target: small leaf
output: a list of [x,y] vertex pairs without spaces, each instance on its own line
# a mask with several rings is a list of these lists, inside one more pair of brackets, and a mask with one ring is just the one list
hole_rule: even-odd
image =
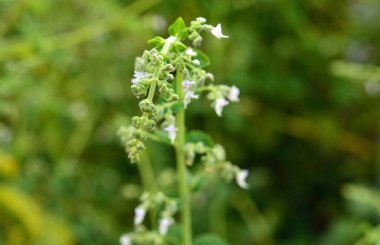
[[175,51],[181,52],[185,51],[188,47],[181,42],[179,41],[178,41],[174,43],[173,47]]
[[190,131],[186,136],[186,142],[197,143],[197,142],[201,142],[206,146],[212,147],[214,144],[214,143],[211,137],[206,133],[202,131],[196,130],[192,130],[194,131]]
[[161,38],[163,37],[156,36],[155,38],[149,40],[148,43],[152,45],[154,48],[158,49],[162,48],[165,43],[165,39]]
[[194,245],[230,245],[227,241],[220,237],[212,234],[204,234],[202,235],[197,237],[194,242]]
[[184,40],[188,35],[188,31],[184,21],[180,16],[173,24],[169,26],[168,30],[170,35],[177,37],[181,40]]
[[194,59],[198,59],[200,61],[200,65],[198,65],[202,68],[207,66],[210,65],[210,60],[208,56],[203,52],[197,49],[193,49],[196,51],[197,55],[197,56],[194,57]]

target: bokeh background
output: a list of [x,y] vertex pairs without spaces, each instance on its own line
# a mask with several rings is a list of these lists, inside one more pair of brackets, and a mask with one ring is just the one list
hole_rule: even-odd
[[[241,89],[241,102],[227,107],[222,118],[218,118],[206,101],[197,101],[188,108],[188,128],[205,130],[219,143],[224,145],[232,162],[250,170],[249,191],[242,191],[235,185],[216,181],[193,196],[194,232],[196,236],[209,232],[216,234],[233,245],[262,244],[375,244],[380,238],[380,65],[380,0],[310,0],[306,1],[274,0],[138,0],[134,1],[120,0],[0,0],[0,244],[117,244],[120,234],[132,230],[133,210],[143,189],[141,185],[167,186],[175,180],[173,151],[170,147],[151,142],[141,165],[130,165],[117,134],[118,127],[129,124],[130,117],[138,113],[137,102],[130,90],[134,59],[150,46],[145,42],[156,35],[166,36],[167,25],[181,15],[187,23],[198,16],[204,16],[213,26],[220,22],[230,38],[222,41],[209,37],[204,38],[203,48],[212,60],[209,69],[220,83],[235,84]],[[139,167],[153,166],[155,178],[139,178]]]

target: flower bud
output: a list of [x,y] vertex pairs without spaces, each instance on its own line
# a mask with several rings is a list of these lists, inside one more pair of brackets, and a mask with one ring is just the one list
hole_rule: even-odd
[[141,118],[137,116],[133,116],[135,117],[132,117],[132,124],[135,128],[139,128],[141,124]]
[[174,68],[172,64],[169,64],[165,65],[162,69],[163,71],[170,72],[174,71],[175,68]]
[[167,84],[163,84],[159,89],[159,93],[165,96],[167,94],[169,90]]
[[138,142],[138,140],[136,139],[132,139],[127,142],[127,146],[130,148],[136,146],[136,145]]
[[153,131],[155,128],[156,124],[154,120],[150,119],[146,121],[144,125],[144,129],[148,131]]
[[179,100],[179,96],[178,95],[173,93],[168,99],[169,102]]
[[191,32],[188,38],[189,38],[189,40],[193,41],[194,40],[200,36],[196,31],[192,31],[194,32]]
[[133,132],[133,136],[137,138],[137,139],[141,139],[145,138],[144,132],[143,131],[139,129],[140,130],[136,130]]
[[200,36],[196,38],[195,38],[193,42],[193,45],[197,47],[201,46],[202,41],[202,37]]
[[142,100],[139,104],[139,108],[140,106],[141,111],[149,113],[154,112],[156,107],[149,99],[144,99],[146,100]]

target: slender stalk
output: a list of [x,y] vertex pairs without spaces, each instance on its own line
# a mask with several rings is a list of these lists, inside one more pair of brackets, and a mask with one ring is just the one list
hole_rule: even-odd
[[[187,177],[185,161],[184,149],[185,139],[185,112],[182,108],[177,114],[176,119],[177,135],[175,143],[176,158],[179,181],[179,190],[181,199],[183,203],[181,214],[182,224],[183,238],[183,245],[192,245],[192,237],[191,214],[191,210],[190,195],[189,188],[187,182]],[[183,101],[184,95],[182,85],[182,68],[180,67],[177,71],[176,80],[176,84],[178,96],[180,101]]]

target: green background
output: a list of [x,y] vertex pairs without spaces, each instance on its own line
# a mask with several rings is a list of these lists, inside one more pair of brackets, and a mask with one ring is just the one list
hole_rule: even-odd
[[[139,0],[135,1],[75,0],[1,0],[0,5],[0,244],[117,244],[120,234],[133,230],[133,210],[142,191],[138,168],[143,166],[130,165],[116,132],[120,126],[129,124],[130,117],[139,113],[138,104],[130,89],[134,59],[150,46],[145,42],[157,35],[167,36],[167,26],[180,16],[188,23],[199,16],[205,17],[212,26],[221,23],[229,39],[218,40],[206,34],[202,48],[212,60],[208,70],[214,74],[217,82],[238,86],[241,90],[240,103],[225,107],[222,118],[218,118],[206,100],[199,100],[188,106],[187,128],[204,130],[227,149],[228,159],[239,166],[250,170],[248,181],[251,187],[248,191],[240,190],[235,183],[227,184],[215,180],[193,196],[194,236],[210,232],[222,237],[231,244],[326,244],[373,244],[380,239],[379,220],[380,194],[377,190],[380,184],[379,140],[380,98],[380,2],[376,0],[336,1],[322,0],[187,0],[177,1]],[[175,181],[173,149],[151,141],[144,162],[153,164],[157,183],[164,187]]]

